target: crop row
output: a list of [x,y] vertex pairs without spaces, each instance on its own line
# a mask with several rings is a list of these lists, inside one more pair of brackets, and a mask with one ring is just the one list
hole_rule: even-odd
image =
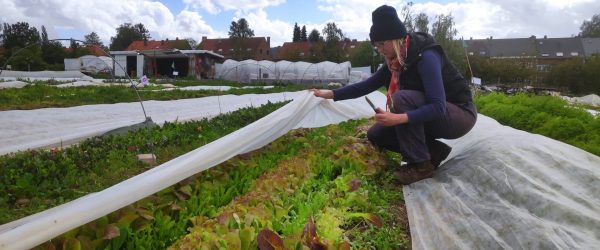
[[245,108],[210,119],[183,123],[166,123],[162,126],[134,131],[124,135],[116,136],[115,135],[91,138],[71,147],[63,149],[25,151],[9,155],[0,156],[0,224],[8,222],[55,206],[77,198],[89,193],[99,191],[145,171],[152,167],[137,160],[136,154],[153,152],[157,157],[157,163],[160,164],[217,139],[259,119],[283,105],[283,103],[273,104],[269,103],[258,108]]
[[512,96],[496,93],[483,95],[476,98],[476,104],[480,113],[487,115],[495,119],[502,124],[530,132],[539,134],[573,145],[596,155],[600,156],[600,116],[594,116],[582,108],[570,106],[567,102],[557,97],[547,96],[540,96],[524,94],[519,94]]
[[[138,97],[135,91],[131,87],[123,86],[90,86],[58,88],[44,84],[32,84],[19,89],[3,89],[0,93],[0,110],[10,110],[19,109],[23,110],[52,107],[69,107],[81,105],[102,104],[107,104],[125,102],[134,102],[138,101]],[[297,91],[303,89],[303,87],[292,85],[286,86],[276,86],[273,88],[250,88],[246,89],[238,88],[232,88],[226,91],[210,90],[183,90],[157,91],[162,88],[155,87],[140,91],[140,95],[143,100],[172,100],[194,98],[228,94],[240,95],[245,94],[258,94],[275,93],[289,91]]]
[[257,151],[236,157],[224,163],[189,178],[173,186],[95,221],[66,233],[55,239],[44,244],[39,248],[128,249],[163,249],[169,247],[183,249],[266,249],[264,244],[289,249],[299,249],[319,246],[331,249],[367,248],[382,249],[393,249],[404,248],[408,245],[407,226],[398,219],[403,217],[398,206],[402,199],[399,186],[390,180],[388,157],[367,143],[363,132],[357,128],[365,120],[348,122],[323,128],[295,130]]

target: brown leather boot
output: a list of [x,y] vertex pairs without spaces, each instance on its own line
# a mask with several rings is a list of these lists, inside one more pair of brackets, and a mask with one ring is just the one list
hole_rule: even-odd
[[437,169],[443,160],[445,160],[448,156],[452,149],[452,148],[444,143],[437,140],[433,140],[432,142],[428,144],[431,162],[432,165]]
[[425,179],[434,177],[435,168],[430,161],[426,161],[419,163],[411,163],[401,167],[403,171],[397,171],[395,174],[396,179],[403,185],[408,185],[415,182]]

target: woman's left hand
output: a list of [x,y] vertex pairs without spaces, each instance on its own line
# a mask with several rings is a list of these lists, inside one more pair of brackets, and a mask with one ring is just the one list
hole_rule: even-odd
[[392,126],[407,123],[408,121],[408,117],[405,113],[399,114],[384,111],[380,109],[378,110],[380,111],[375,114],[375,118],[376,122],[383,126]]

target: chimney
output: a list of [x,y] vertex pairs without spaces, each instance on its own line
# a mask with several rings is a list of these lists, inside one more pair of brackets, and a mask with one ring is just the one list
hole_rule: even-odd
[[544,35],[544,39],[547,39],[547,35]]
[[176,37],[176,41],[178,41],[178,37]]
[[207,36],[202,36],[202,41],[206,40],[207,38]]
[[267,44],[269,48],[270,46],[270,38],[268,35],[267,40]]

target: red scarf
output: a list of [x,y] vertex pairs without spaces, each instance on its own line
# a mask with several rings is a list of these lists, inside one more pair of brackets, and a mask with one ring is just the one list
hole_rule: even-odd
[[[401,73],[403,65],[401,65],[397,57],[388,62],[388,67],[391,72],[391,79],[388,87],[387,96],[387,111],[393,111],[393,107],[392,94],[399,90],[401,86],[399,84],[399,77]],[[404,44],[404,48],[401,52],[401,56],[405,59],[407,55],[407,51],[410,40],[410,36],[407,36]]]

